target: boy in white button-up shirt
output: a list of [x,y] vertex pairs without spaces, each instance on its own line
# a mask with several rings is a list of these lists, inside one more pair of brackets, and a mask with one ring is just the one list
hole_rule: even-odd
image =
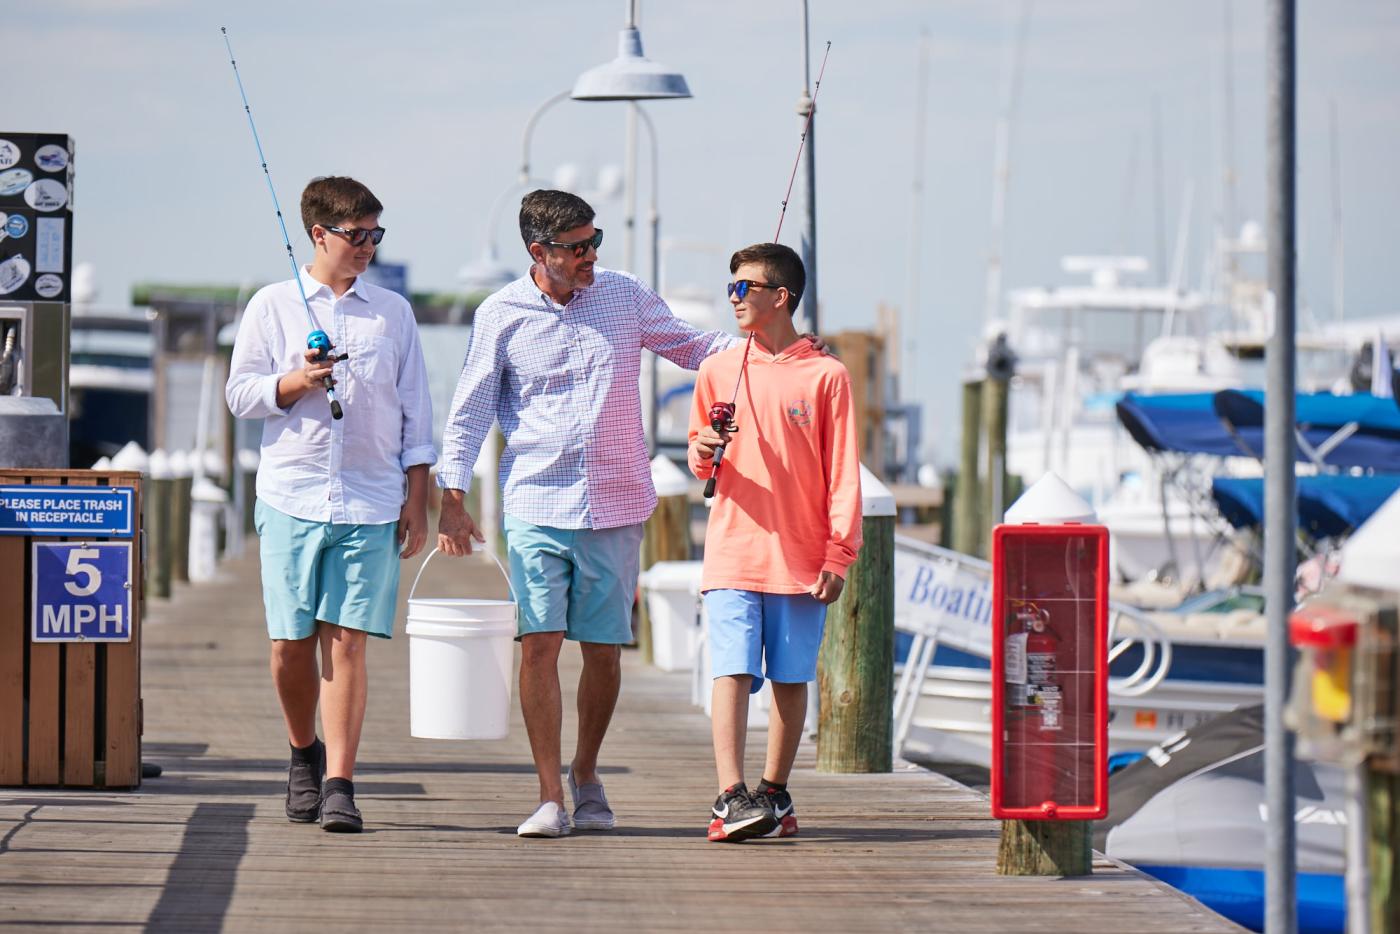
[[[425,542],[428,469],[436,460],[426,370],[415,319],[405,298],[361,279],[385,230],[377,225],[383,206],[364,185],[347,177],[313,179],[301,196],[302,221],[315,248],[315,258],[299,278],[264,287],[248,302],[234,346],[225,397],[235,417],[264,419],[256,505],[265,609],[272,646],[271,669],[292,746],[285,811],[292,822],[319,821],[325,831],[360,832],[363,820],[354,803],[352,778],[367,701],[365,654],[368,635],[390,638],[395,614],[400,559],[414,556]],[[308,306],[316,329],[326,331],[334,347],[328,360],[307,349]],[[343,407],[343,418],[333,420],[324,383],[330,377]],[[318,700],[326,743],[315,735]]]

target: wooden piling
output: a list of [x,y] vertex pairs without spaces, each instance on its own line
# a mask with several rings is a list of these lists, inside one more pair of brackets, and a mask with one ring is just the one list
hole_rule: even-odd
[[145,502],[146,512],[144,520],[147,544],[147,578],[150,595],[167,599],[171,593],[173,521],[172,501],[174,484],[168,457],[159,449],[150,456]]
[[1081,876],[1090,874],[1092,864],[1091,821],[1038,821],[1004,820],[1002,827],[996,870],[999,875],[1022,876]]
[[979,455],[980,448],[982,379],[979,374],[978,378],[965,380],[963,384],[960,458],[953,510],[953,548],[963,554],[982,556],[985,535],[980,510]]
[[[982,385],[980,415],[987,454],[985,477],[981,491],[981,526],[991,526],[1001,522],[1006,508],[1011,501],[1008,496],[1009,488],[1006,463],[1009,380],[989,375]],[[985,531],[981,543],[986,546]]]
[[[689,503],[687,495],[683,493],[658,497],[658,506],[645,524],[640,567],[645,571],[660,561],[681,561],[691,559],[691,549],[689,523]],[[638,607],[637,646],[645,663],[653,663],[653,650],[650,617],[645,600],[641,600]]]
[[[863,544],[857,560],[850,568],[841,597],[828,608],[825,636],[820,651],[818,671],[819,718],[816,769],[823,772],[867,773],[892,771],[893,751],[894,585],[893,575],[895,515],[891,496],[887,515],[869,515],[869,504],[863,523]],[[866,474],[861,480],[866,487],[873,478]],[[868,505],[871,491],[865,490]]]
[[171,577],[173,581],[184,583],[189,581],[188,567],[192,474],[187,456],[180,452],[171,456],[173,478],[171,487],[170,504]]

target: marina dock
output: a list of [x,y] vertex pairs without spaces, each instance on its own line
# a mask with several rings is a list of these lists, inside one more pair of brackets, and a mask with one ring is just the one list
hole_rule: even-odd
[[[689,674],[659,672],[625,650],[623,692],[603,753],[601,772],[620,824],[612,833],[580,833],[558,840],[519,839],[513,829],[534,807],[537,787],[517,700],[509,739],[461,744],[408,736],[408,636],[370,645],[370,700],[355,786],[367,829],[361,836],[336,835],[286,821],[282,812],[287,748],[270,678],[255,554],[223,563],[219,579],[147,603],[142,666],[145,760],[164,769],[134,792],[0,789],[0,926],[33,930],[536,930],[541,928],[671,930],[922,930],[988,932],[1221,932],[1242,930],[1187,897],[1122,864],[1096,858],[1093,876],[1073,879],[997,877],[995,869],[999,830],[983,795],[898,759],[891,775],[830,775],[814,771],[815,745],[806,741],[791,782],[803,827],[797,838],[732,845],[706,843],[704,831],[715,784],[708,719],[690,703]],[[438,557],[423,577],[420,594],[506,595],[498,572],[484,563]],[[564,650],[565,760],[571,748],[578,652],[568,644]],[[757,782],[765,734],[756,730],[749,739],[750,782]],[[401,608],[417,563],[404,566]]]

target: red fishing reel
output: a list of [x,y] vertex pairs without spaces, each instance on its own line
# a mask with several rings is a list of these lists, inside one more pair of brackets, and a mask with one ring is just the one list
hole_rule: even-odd
[[717,432],[722,431],[737,432],[737,425],[733,422],[736,409],[735,403],[721,402],[713,403],[709,410],[709,417],[711,428]]
[[[737,426],[734,422],[736,407],[734,403],[726,402],[716,402],[709,409],[710,424],[713,430],[717,432],[724,431],[732,433],[738,430]],[[718,478],[722,464],[724,452],[724,447],[720,446],[715,451],[713,462],[713,471],[705,486],[703,496],[708,499],[714,495]]]

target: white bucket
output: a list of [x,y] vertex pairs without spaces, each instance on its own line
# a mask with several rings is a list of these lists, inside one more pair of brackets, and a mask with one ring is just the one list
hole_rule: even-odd
[[[440,739],[502,739],[508,735],[515,636],[517,632],[517,604],[512,600],[460,598],[414,598],[423,571],[438,549],[434,549],[423,562],[409,594],[406,632],[410,641],[410,733],[413,737]],[[492,555],[502,574],[510,581],[499,561]]]

